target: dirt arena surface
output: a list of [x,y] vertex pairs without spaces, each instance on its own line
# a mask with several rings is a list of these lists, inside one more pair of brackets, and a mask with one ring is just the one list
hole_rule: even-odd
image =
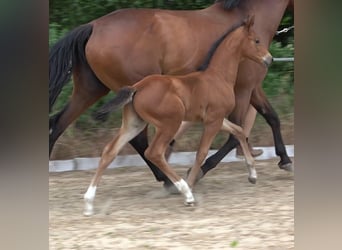
[[[271,249],[294,249],[294,179],[293,174],[280,170],[277,166],[278,159],[264,161],[257,161],[258,180],[256,185],[250,184],[247,179],[247,170],[243,162],[238,162],[223,164],[211,171],[197,185],[193,191],[199,203],[194,207],[184,207],[183,202],[183,197],[179,195],[168,195],[154,178],[147,167],[127,167],[107,170],[98,188],[94,204],[95,214],[90,217],[83,216],[83,196],[95,171],[77,171],[58,173],[50,173],[49,188],[49,204],[50,216],[49,228],[50,250],[58,249],[69,250],[77,249],[88,250],[117,249],[156,249],[160,250],[177,249],[238,249],[243,250],[258,249],[262,250]],[[176,166],[176,172],[184,176],[188,167]]]

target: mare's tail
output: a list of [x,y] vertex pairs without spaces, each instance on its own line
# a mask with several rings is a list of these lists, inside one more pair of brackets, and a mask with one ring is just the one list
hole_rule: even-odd
[[117,92],[115,97],[105,104],[92,114],[93,118],[97,120],[105,120],[109,113],[120,108],[126,104],[132,101],[134,94],[137,91],[132,87],[123,87]]
[[52,107],[61,91],[63,87],[70,79],[72,74],[72,70],[73,66],[81,64],[87,64],[85,53],[85,46],[92,32],[93,28],[91,24],[86,24],[76,28],[70,32],[63,38],[58,41],[49,51],[49,112],[51,111]]

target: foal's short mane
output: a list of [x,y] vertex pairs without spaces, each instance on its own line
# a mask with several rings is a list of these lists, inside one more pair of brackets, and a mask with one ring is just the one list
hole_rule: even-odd
[[205,59],[203,64],[197,68],[197,71],[203,71],[207,69],[212,58],[216,50],[223,40],[232,32],[245,24],[245,21],[242,22],[237,24],[229,28],[219,39],[214,42],[209,51]]
[[218,0],[214,1],[217,2],[222,3],[222,5],[225,10],[229,10],[234,8],[238,6],[239,6],[240,2],[244,1],[242,0]]

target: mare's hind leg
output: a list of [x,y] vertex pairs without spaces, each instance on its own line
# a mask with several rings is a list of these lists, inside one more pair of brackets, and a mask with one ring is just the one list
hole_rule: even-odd
[[84,215],[93,215],[93,203],[95,196],[97,187],[104,171],[115,158],[124,145],[128,142],[143,130],[146,126],[146,122],[142,120],[138,116],[133,109],[131,104],[129,104],[124,107],[123,116],[123,120],[122,125],[118,133],[113,140],[106,145],[102,153],[101,159],[95,174],[89,186],[87,191],[84,195],[85,206]]
[[145,152],[145,156],[153,163],[160,168],[163,173],[171,180],[178,190],[178,191],[184,195],[185,199],[185,204],[188,205],[194,204],[195,200],[191,191],[187,183],[169,166],[165,158],[165,151],[177,130],[170,127],[165,127],[161,128],[156,128],[156,132],[154,137],[151,143]]
[[253,91],[251,99],[251,103],[255,108],[264,118],[270,126],[272,130],[275,146],[275,150],[276,154],[280,157],[280,161],[278,164],[279,168],[283,169],[287,171],[293,171],[292,162],[288,156],[283,140],[281,133],[280,125],[280,121],[278,116],[267,99],[265,94],[261,87],[258,87]]
[[226,119],[224,119],[222,126],[222,130],[224,130],[234,135],[238,140],[239,141],[245,157],[249,174],[248,181],[254,184],[255,184],[257,179],[257,174],[255,168],[255,163],[254,159],[249,150],[245,135],[242,128],[241,127],[234,124]]
[[53,147],[55,143],[59,137],[72,122],[90,106],[94,103],[101,97],[105,95],[109,92],[109,89],[100,82],[93,73],[89,67],[90,66],[83,65],[75,68],[73,72],[73,77],[74,87],[71,99],[69,103],[65,106],[63,110],[58,113],[50,118],[49,123],[49,155],[51,154]]

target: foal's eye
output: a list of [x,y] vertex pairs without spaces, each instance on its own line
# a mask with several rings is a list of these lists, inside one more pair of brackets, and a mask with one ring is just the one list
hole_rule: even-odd
[[260,42],[259,39],[256,39],[255,42],[257,44],[261,43]]

